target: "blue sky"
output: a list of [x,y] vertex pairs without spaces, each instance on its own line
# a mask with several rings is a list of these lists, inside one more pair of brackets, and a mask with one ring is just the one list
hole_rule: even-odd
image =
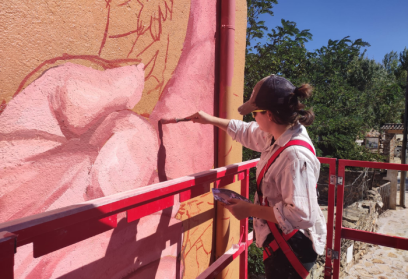
[[406,47],[408,48],[408,0],[388,0],[384,1],[374,0],[343,0],[339,1],[323,0],[278,0],[278,4],[273,7],[274,16],[262,16],[261,19],[266,21],[265,24],[269,30],[279,25],[282,18],[288,20],[296,22],[299,30],[310,29],[314,39],[306,44],[306,48],[311,51],[327,44],[329,39],[336,40],[348,36],[353,40],[361,38],[372,45],[367,48],[366,56],[379,62],[381,62],[385,54],[393,50],[399,53]]

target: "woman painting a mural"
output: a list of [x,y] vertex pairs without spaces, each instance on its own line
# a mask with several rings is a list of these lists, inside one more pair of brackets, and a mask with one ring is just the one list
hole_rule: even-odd
[[258,82],[253,90],[250,100],[237,109],[243,115],[252,113],[257,122],[246,123],[242,121],[217,118],[201,111],[189,117],[194,123],[212,124],[227,132],[232,138],[246,147],[262,153],[256,171],[257,181],[257,191],[254,204],[232,199],[227,201],[233,204],[224,206],[238,219],[243,219],[250,216],[254,217],[254,227],[257,247],[264,247],[264,264],[267,278],[306,278],[309,272],[315,263],[318,254],[323,254],[326,237],[326,227],[325,220],[317,201],[316,186],[320,170],[320,164],[315,154],[314,148],[305,127],[312,124],[314,117],[313,112],[304,110],[304,106],[299,100],[311,97],[311,87],[307,84],[300,87],[295,87],[287,80],[281,77],[271,75]]

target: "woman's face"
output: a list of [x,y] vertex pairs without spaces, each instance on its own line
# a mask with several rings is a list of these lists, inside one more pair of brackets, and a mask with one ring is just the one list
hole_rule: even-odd
[[271,120],[271,113],[268,111],[264,112],[257,112],[254,117],[259,126],[262,131],[269,132],[269,129],[272,121]]

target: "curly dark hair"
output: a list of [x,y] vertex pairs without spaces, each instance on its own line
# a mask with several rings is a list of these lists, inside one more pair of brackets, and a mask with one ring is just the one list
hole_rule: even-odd
[[278,124],[284,125],[288,125],[295,124],[298,120],[303,126],[308,126],[312,124],[315,118],[315,116],[312,109],[304,110],[305,105],[299,101],[308,98],[312,95],[312,87],[308,84],[304,84],[301,86],[296,88],[290,95],[288,104],[274,107],[270,109],[274,117],[274,122]]

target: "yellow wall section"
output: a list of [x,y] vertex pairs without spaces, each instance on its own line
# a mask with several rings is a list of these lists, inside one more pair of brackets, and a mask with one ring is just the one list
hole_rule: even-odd
[[[246,24],[247,8],[246,1],[240,0],[236,0],[235,31],[235,44],[234,49],[235,53],[234,64],[234,73],[231,87],[226,87],[226,108],[227,118],[232,119],[242,119],[242,117],[238,112],[238,108],[243,102],[244,71],[245,63],[246,33]],[[234,244],[238,243],[240,235],[240,222],[225,209],[221,205],[217,209],[217,229],[216,236],[217,246],[216,257],[218,258]],[[226,133],[220,131],[220,136],[224,142],[219,141],[219,149],[218,160],[219,166],[224,166],[242,161],[242,144],[233,141]],[[223,271],[218,277],[225,279],[239,278],[239,260],[237,259],[228,266]],[[241,182],[237,182],[225,187],[239,193]]]
[[[186,33],[190,7],[190,1],[151,0],[147,1],[103,0],[76,0],[56,1],[38,0],[36,1],[15,1],[0,1],[0,36],[2,40],[0,47],[0,59],[1,63],[0,80],[0,103],[4,100],[8,103],[14,94],[23,89],[40,75],[46,69],[69,61],[102,70],[101,64],[93,62],[88,56],[99,56],[107,60],[118,60],[116,67],[135,63],[135,59],[146,65],[146,76],[150,73],[151,77],[146,79],[142,98],[133,110],[137,113],[146,116],[150,114],[177,65],[181,54]],[[87,56],[82,59],[61,59],[45,63],[66,54],[72,56]],[[153,32],[146,30],[151,24]],[[137,21],[137,16],[140,12],[141,20]],[[43,67],[34,71],[44,63]]]
[[181,256],[182,263],[184,266],[184,279],[191,278],[191,279],[195,278],[205,270],[210,264],[213,240],[213,230],[214,206],[214,201],[211,192],[187,201],[182,204],[176,218],[183,222],[184,235]]

